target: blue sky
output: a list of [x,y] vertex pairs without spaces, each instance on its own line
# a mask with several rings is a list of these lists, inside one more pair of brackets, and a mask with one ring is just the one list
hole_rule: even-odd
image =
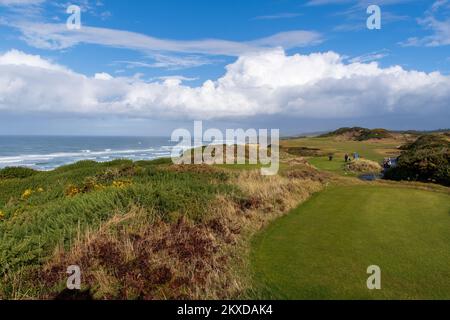
[[[300,1],[278,0],[190,0],[121,1],[117,0],[50,1],[40,0],[0,0],[0,56],[0,68],[5,68],[0,83],[0,134],[106,134],[167,135],[174,127],[187,125],[194,119],[209,121],[211,126],[278,127],[287,134],[299,132],[327,130],[342,125],[357,125],[428,129],[448,126],[449,113],[450,35],[450,2],[446,0],[390,0],[370,1],[322,0]],[[82,7],[81,30],[66,30],[65,25],[69,3]],[[378,4],[381,9],[382,30],[369,30],[366,26],[368,4]],[[67,93],[82,87],[78,94]],[[322,71],[316,78],[314,67]],[[364,82],[367,86],[355,89]]]

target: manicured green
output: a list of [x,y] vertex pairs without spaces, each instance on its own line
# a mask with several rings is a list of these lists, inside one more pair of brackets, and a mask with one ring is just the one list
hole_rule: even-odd
[[[286,216],[276,221],[254,239],[251,255],[257,298],[294,299],[450,299],[450,194],[419,190],[410,188],[373,186],[331,187],[316,195]],[[368,276],[367,267],[371,265],[377,265],[381,267],[382,290],[368,290],[366,284]]]

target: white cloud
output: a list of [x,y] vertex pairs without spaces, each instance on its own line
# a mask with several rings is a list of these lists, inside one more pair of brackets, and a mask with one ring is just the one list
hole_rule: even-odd
[[437,0],[432,5],[425,13],[424,18],[418,19],[418,23],[426,29],[431,31],[430,35],[423,37],[409,37],[406,41],[400,42],[400,45],[405,46],[427,46],[432,47],[450,45],[450,1],[446,0]]
[[420,40],[419,42],[428,46],[437,46],[450,45],[450,19],[444,20],[439,20],[433,16],[429,16],[420,21],[420,24],[424,25],[428,29],[432,30],[433,34]]
[[197,87],[184,86],[181,78],[166,78],[161,81],[145,82],[138,78],[121,78],[102,73],[89,77],[73,72],[39,57],[16,51],[10,51],[0,56],[0,110],[9,112],[32,113],[40,112],[77,114],[85,116],[108,115],[120,115],[141,118],[209,119],[271,115],[283,115],[288,117],[319,118],[335,118],[392,115],[434,115],[444,117],[449,115],[450,95],[450,78],[437,72],[429,73],[405,70],[398,66],[380,68],[377,63],[345,63],[340,55],[332,52],[288,56],[282,49],[244,55],[226,67],[225,75],[215,81],[209,80]]
[[0,20],[0,25],[6,24],[8,19],[11,17],[16,17],[20,20],[29,19],[27,20],[35,21],[42,16],[43,6],[45,4],[45,0],[0,0],[0,7],[1,11]]
[[13,49],[0,56],[0,65],[7,66],[5,65],[25,66],[50,70],[56,71],[69,72],[69,70],[62,66],[56,64],[48,60],[44,59],[37,55],[29,55],[17,50]]
[[103,72],[101,73],[97,73],[94,75],[94,79],[101,80],[112,80],[113,78],[110,74]]
[[333,5],[335,5],[352,4],[359,7],[367,7],[372,4],[375,4],[382,6],[400,4],[417,1],[418,0],[378,0],[374,3],[374,1],[372,0],[309,0],[306,5],[309,6]]
[[30,45],[42,49],[49,49],[56,50],[65,49],[80,44],[94,44],[118,48],[126,48],[146,53],[165,52],[206,54],[217,55],[238,56],[250,52],[277,47],[282,47],[286,49],[308,46],[318,44],[323,40],[319,32],[298,30],[279,33],[268,37],[245,42],[240,42],[217,39],[208,39],[185,41],[177,40],[161,39],[138,33],[120,30],[84,26],[79,30],[68,30],[65,24],[35,23],[14,22],[8,21],[6,25],[19,29],[23,34],[22,38]]
[[354,57],[349,59],[349,62],[354,63],[366,63],[368,62],[380,60],[388,56],[389,56],[389,50],[383,49],[383,50],[371,52],[369,53]]
[[252,20],[269,20],[286,19],[295,18],[300,16],[303,14],[297,13],[277,13],[277,14],[258,16],[253,18]]
[[0,6],[15,6],[30,5],[34,5],[43,3],[46,0],[0,0]]
[[181,81],[194,81],[199,79],[196,77],[187,77],[180,75],[174,75],[172,76],[165,76],[157,77],[157,79],[162,80],[168,80],[172,79]]
[[347,4],[352,2],[352,0],[309,0],[306,5],[311,6],[329,5],[332,4]]
[[148,57],[153,60],[152,62],[140,61],[130,61],[126,60],[122,61],[115,61],[112,65],[125,65],[127,69],[142,68],[165,68],[170,70],[174,70],[192,68],[211,64],[215,62],[215,60],[208,58],[204,56],[190,55],[177,56],[173,55],[159,54],[153,54]]
[[441,9],[442,8],[446,9],[444,8],[448,7],[449,2],[447,1],[449,0],[438,0],[434,2],[430,9],[432,12],[436,12],[436,11]]

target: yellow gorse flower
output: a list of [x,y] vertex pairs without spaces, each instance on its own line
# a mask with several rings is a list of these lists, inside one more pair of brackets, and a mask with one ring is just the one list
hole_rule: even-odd
[[95,190],[101,190],[105,188],[105,186],[101,184],[95,184],[94,186]]
[[30,189],[28,189],[24,191],[22,195],[22,198],[25,199],[29,198],[32,194],[34,192]]
[[3,220],[5,216],[4,212],[0,210],[0,220]]
[[131,185],[133,184],[129,181],[113,181],[112,186],[115,187],[119,188],[123,188],[127,186]]
[[80,193],[81,191],[78,187],[71,185],[66,189],[65,195],[66,193],[66,196],[71,196],[71,197],[76,195]]

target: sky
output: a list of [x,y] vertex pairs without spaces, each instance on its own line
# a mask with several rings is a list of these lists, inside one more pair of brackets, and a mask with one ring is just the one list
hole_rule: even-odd
[[[276,128],[284,135],[324,131],[346,126],[382,127],[392,129],[433,129],[450,127],[450,0],[248,0],[244,1],[234,0],[91,0],[69,1],[25,0],[0,0],[0,135],[110,135],[167,136],[176,128],[191,128],[194,120],[204,120],[205,127],[230,128]],[[370,15],[367,11],[368,5],[378,5],[381,10],[381,29],[368,29],[366,22]],[[71,14],[66,11],[71,4],[81,8],[79,29],[68,28],[67,21]]]

